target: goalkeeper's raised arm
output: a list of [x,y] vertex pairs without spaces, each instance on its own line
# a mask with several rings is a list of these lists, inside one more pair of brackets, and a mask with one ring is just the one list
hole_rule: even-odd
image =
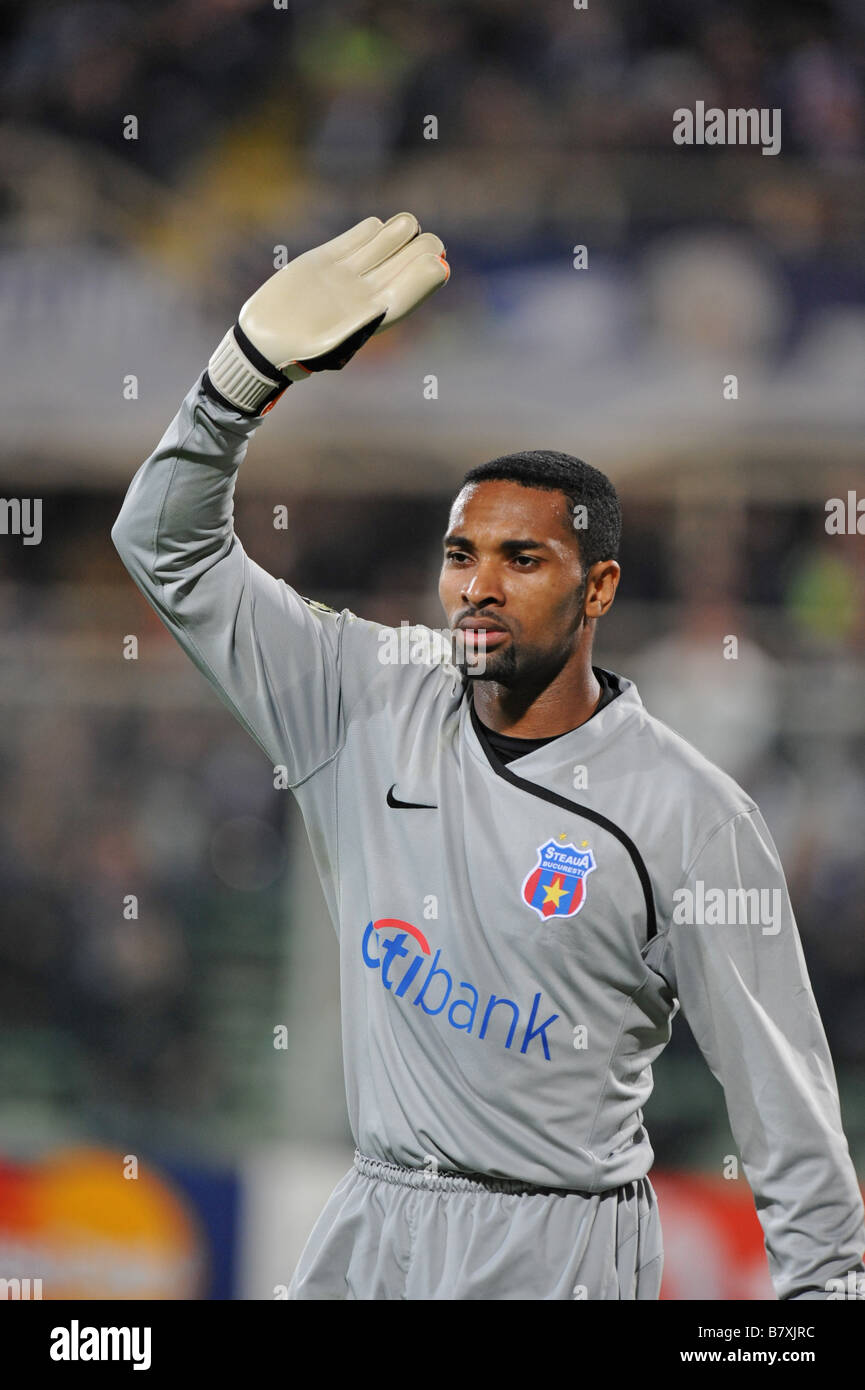
[[372,216],[331,241],[300,256],[278,271],[246,302],[157,447],[135,475],[110,535],[130,574],[169,629],[274,763],[286,763],[292,781],[302,780],[333,753],[338,736],[339,673],[342,615],[311,607],[294,590],[250,561],[233,530],[233,485],[250,437],[288,386],[320,371],[341,369],[369,337],[397,323],[445,283],[450,274],[439,237],[422,231],[412,214],[402,212],[384,223]]

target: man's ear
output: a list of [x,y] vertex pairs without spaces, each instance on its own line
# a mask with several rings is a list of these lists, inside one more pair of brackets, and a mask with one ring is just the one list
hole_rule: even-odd
[[614,560],[601,560],[590,566],[586,579],[585,613],[588,618],[597,619],[604,615],[613,602],[618,585],[621,572],[619,564]]

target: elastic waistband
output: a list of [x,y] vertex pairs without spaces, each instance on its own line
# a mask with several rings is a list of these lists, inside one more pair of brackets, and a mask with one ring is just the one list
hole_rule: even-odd
[[406,1167],[367,1156],[355,1150],[354,1167],[363,1176],[401,1186],[432,1191],[459,1192],[482,1191],[507,1194],[578,1195],[586,1198],[600,1195],[569,1189],[540,1186],[519,1180],[494,1177],[478,1173],[442,1172],[430,1159],[430,1166],[421,1169]]

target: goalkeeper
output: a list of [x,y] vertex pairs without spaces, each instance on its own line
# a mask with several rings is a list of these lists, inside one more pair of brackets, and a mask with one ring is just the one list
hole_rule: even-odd
[[[287,766],[339,941],[345,1076],[356,1158],[321,1214],[290,1285],[293,1299],[657,1299],[663,1248],[642,1109],[652,1090],[652,1071],[680,1004],[720,1085],[763,1228],[771,1276],[779,1298],[826,1299],[861,1261],[865,1232],[861,1199],[842,1128],[835,1079],[777,852],[758,809],[744,791],[645,710],[632,680],[592,663],[592,638],[618,587],[619,502],[608,479],[573,456],[543,451],[513,454],[471,470],[450,511],[438,591],[450,626],[465,639],[467,661],[430,642],[430,661],[397,666],[380,661],[382,626],[309,601],[252,562],[233,531],[233,486],[250,438],[285,390],[321,370],[342,368],[371,334],[390,328],[447,281],[443,244],[404,212],[383,224],[372,217],[279,270],[244,306],[161,442],[135,476],[111,534],[128,570],[170,630],[274,765]],[[703,913],[708,892],[739,907],[743,921]]]

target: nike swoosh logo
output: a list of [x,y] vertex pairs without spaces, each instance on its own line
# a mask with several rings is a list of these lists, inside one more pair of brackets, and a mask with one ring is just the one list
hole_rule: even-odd
[[411,803],[398,800],[393,796],[396,783],[392,785],[388,791],[386,800],[388,806],[394,809],[437,809],[437,806],[423,803]]

